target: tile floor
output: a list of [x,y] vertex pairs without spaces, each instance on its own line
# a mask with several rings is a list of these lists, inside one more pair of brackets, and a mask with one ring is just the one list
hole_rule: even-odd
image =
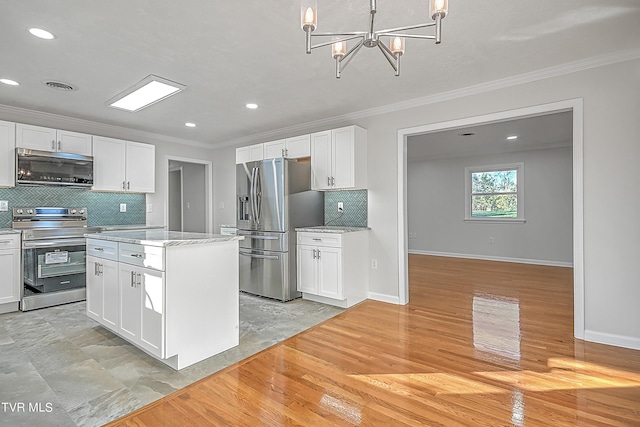
[[85,302],[70,304],[27,312],[19,312],[0,315],[0,426],[98,426],[130,412],[340,313],[342,309],[299,299],[284,304],[267,299],[240,294],[240,345],[182,370],[176,371],[154,359],[85,316]]

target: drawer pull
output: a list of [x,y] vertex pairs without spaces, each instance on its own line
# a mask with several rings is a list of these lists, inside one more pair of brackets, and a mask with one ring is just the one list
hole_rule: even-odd
[[311,240],[318,241],[322,241],[322,238],[314,238]]
[[0,240],[0,243],[8,244],[12,242],[12,240]]
[[141,259],[139,258],[144,258],[144,255],[142,254],[132,254],[129,256],[137,258]]
[[104,248],[100,247],[96,247],[95,249],[94,247],[94,250],[99,251],[104,251]]

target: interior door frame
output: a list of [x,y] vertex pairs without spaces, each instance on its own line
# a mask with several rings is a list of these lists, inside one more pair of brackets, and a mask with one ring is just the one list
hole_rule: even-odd
[[213,214],[213,165],[212,161],[188,158],[170,155],[165,155],[165,162],[166,179],[165,186],[166,190],[165,199],[164,223],[168,226],[169,194],[169,165],[170,161],[174,161],[204,165],[205,169],[205,195],[206,199],[205,204],[205,215],[206,219],[205,223],[206,229],[206,233],[213,233],[213,225],[214,221]]
[[574,337],[580,339],[584,339],[585,331],[584,304],[584,200],[583,145],[583,98],[573,99],[470,117],[398,130],[398,228],[399,304],[404,305],[409,302],[408,261],[407,178],[407,138],[413,135],[429,133],[469,126],[516,119],[558,112],[572,111],[573,123],[573,235],[574,303]]

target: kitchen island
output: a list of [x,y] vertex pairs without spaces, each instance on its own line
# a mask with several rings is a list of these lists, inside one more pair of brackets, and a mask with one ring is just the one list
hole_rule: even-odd
[[184,368],[235,346],[239,344],[239,321],[238,242],[243,237],[227,235],[175,232],[158,229],[111,231],[87,235],[87,315],[115,333],[164,363],[177,370]]

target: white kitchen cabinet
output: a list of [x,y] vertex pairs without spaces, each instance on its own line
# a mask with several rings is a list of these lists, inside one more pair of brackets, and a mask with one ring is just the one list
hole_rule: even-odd
[[16,233],[8,233],[6,234],[0,234],[0,272],[2,272],[2,277],[0,281],[0,313],[5,313],[18,310],[20,295],[21,263],[20,234]]
[[155,193],[155,146],[153,145],[111,138],[95,136],[93,141],[94,173],[94,184],[92,189],[98,191],[111,191],[145,193]]
[[15,187],[15,123],[3,121],[0,121],[0,187]]
[[345,127],[311,134],[310,139],[311,154],[312,190],[352,189],[362,189],[367,187],[367,134],[366,130],[357,126],[349,126]]
[[368,292],[368,264],[367,260],[368,246],[368,234],[366,230],[346,233],[304,232],[297,232],[297,276],[298,290],[304,294],[302,298],[346,308],[358,303],[367,298]]
[[[196,244],[180,244],[164,246],[129,243],[133,232],[122,232],[128,236],[117,242],[102,238],[111,233],[105,232],[87,240],[88,261],[87,282],[87,315],[154,357],[175,369],[181,369],[239,344],[238,260],[238,241],[234,240]],[[117,328],[112,328],[106,315],[108,300],[114,298],[106,293],[106,281],[102,283],[103,294],[92,291],[100,286],[91,275],[94,269],[93,262],[104,263],[94,253],[101,244],[116,245],[116,284],[118,289],[116,298]],[[145,240],[153,239],[147,231],[136,232]],[[100,303],[103,309],[103,317],[98,316]],[[151,234],[155,232],[163,235],[167,232],[154,230]],[[103,247],[102,253],[109,252]],[[181,232],[177,237],[182,238]]]
[[264,143],[260,143],[249,146],[241,147],[236,149],[236,164],[240,164],[245,163],[252,161],[264,160]]
[[288,158],[299,158],[310,157],[310,134],[264,143],[264,159],[283,157]]
[[99,322],[116,333],[120,327],[119,304],[119,277],[117,257],[118,243],[87,239],[86,278],[86,289],[87,295],[86,312],[89,317]]
[[24,124],[16,124],[16,147],[24,148],[43,151],[71,153],[92,156],[92,135],[69,131]]

